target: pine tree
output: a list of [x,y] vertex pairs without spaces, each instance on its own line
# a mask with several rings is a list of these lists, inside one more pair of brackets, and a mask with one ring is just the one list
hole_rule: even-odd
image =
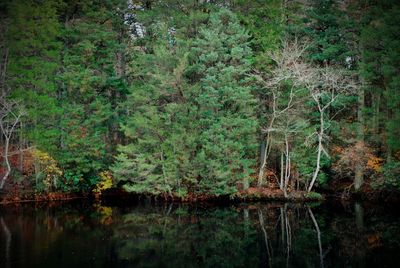
[[400,75],[398,69],[400,62],[400,47],[398,39],[398,31],[400,8],[398,4],[390,1],[373,4],[364,15],[363,20],[364,25],[361,32],[360,41],[362,47],[361,68],[361,74],[365,82],[365,91],[366,107],[365,116],[367,123],[367,140],[378,152],[382,151],[381,156],[387,160],[383,171],[383,186],[390,186],[388,188],[399,187],[399,183],[398,179],[399,173],[400,159],[399,155],[400,149],[400,143],[398,138],[400,134],[400,114],[398,110],[400,103],[400,95],[398,90],[400,83]]
[[336,65],[334,64],[345,65],[346,59],[351,53],[347,46],[345,38],[347,34],[343,25],[344,21],[343,12],[339,11],[337,1],[333,0],[313,0],[311,3],[311,7],[306,18],[308,26],[303,29],[307,35],[313,42],[309,49],[310,58],[315,62],[322,64],[322,63]]
[[148,44],[146,52],[131,51],[135,55],[130,70],[130,75],[133,82],[130,90],[130,94],[125,104],[128,115],[127,121],[122,128],[130,144],[118,147],[120,153],[117,157],[117,162],[113,168],[118,181],[126,181],[125,188],[130,191],[151,193],[156,194],[167,193],[172,194],[172,190],[182,195],[187,192],[183,182],[187,176],[188,155],[188,147],[191,139],[191,131],[187,108],[186,84],[183,77],[183,71],[186,66],[186,54],[184,48],[170,47],[168,37],[168,28],[164,25],[159,28],[159,37]]
[[121,116],[119,104],[126,94],[126,86],[124,64],[124,51],[125,47],[123,43],[127,37],[124,24],[122,11],[127,2],[119,0],[111,1],[68,1],[68,8],[64,10],[65,26],[63,34],[64,47],[63,52],[63,69],[58,78],[60,85],[60,103],[63,109],[60,125],[62,129],[61,136],[61,149],[57,157],[72,176],[84,178],[86,182],[91,183],[89,179],[95,178],[101,170],[105,170],[112,160],[111,155],[116,149],[116,143],[120,142],[119,123]]
[[[168,45],[167,28],[160,27],[163,38],[158,39],[158,44],[147,50],[152,52],[138,56],[137,61],[138,66],[134,70],[136,83],[128,100],[127,105],[131,111],[123,130],[130,140],[130,144],[120,147],[114,171],[119,180],[127,181],[126,189],[137,192],[164,193],[173,193],[184,194],[188,192],[206,193],[218,195],[234,193],[239,182],[248,187],[250,175],[254,162],[256,142],[255,135],[256,120],[254,114],[255,101],[246,74],[250,68],[251,51],[247,41],[249,37],[236,18],[230,11],[223,10],[211,16],[209,24],[200,28],[198,37],[191,41],[177,40],[178,46],[173,48]],[[186,51],[189,43],[193,47],[189,54]]]
[[235,15],[229,11],[224,9],[219,12],[211,15],[209,24],[201,29],[198,37],[194,42],[191,58],[191,75],[196,77],[199,87],[192,101],[197,109],[198,135],[198,149],[195,160],[200,169],[199,178],[199,189],[204,192],[210,192],[214,194],[229,194],[235,192],[237,183],[241,182],[246,189],[249,185],[250,175],[254,166],[255,150],[257,143],[255,135],[257,122],[255,118],[255,110],[256,104],[249,81],[246,75],[250,68],[252,52],[248,44],[249,35],[240,25]]
[[7,34],[7,46],[9,50],[9,61],[7,72],[7,85],[11,91],[11,97],[21,102],[27,111],[27,119],[23,124],[24,131],[29,142],[33,145],[50,152],[55,153],[58,144],[58,140],[60,132],[57,126],[58,119],[61,111],[57,105],[58,98],[55,77],[56,73],[60,67],[60,54],[61,44],[58,39],[60,35],[60,25],[58,21],[57,9],[59,5],[59,1],[52,0],[38,1],[23,1],[18,0],[11,1],[8,7],[10,20],[9,27]]

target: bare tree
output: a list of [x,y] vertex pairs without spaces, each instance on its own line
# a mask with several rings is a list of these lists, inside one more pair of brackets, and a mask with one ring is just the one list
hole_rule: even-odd
[[285,43],[285,48],[283,50],[285,54],[293,54],[285,57],[289,59],[287,64],[288,68],[286,77],[293,80],[294,85],[305,87],[309,92],[311,98],[315,104],[319,113],[319,127],[317,131],[310,136],[317,136],[317,153],[316,166],[310,183],[306,191],[310,192],[314,185],[320,171],[322,153],[329,157],[329,156],[323,145],[326,138],[326,131],[329,127],[327,115],[327,112],[340,95],[351,93],[358,89],[358,80],[352,74],[345,70],[333,68],[328,66],[322,67],[314,66],[302,59],[302,55],[308,46],[298,44],[297,41],[290,43]]
[[[272,133],[279,133],[283,134],[285,144],[281,154],[286,160],[281,159],[281,180],[279,183],[281,189],[285,191],[289,182],[291,161],[290,157],[289,132],[295,132],[293,126],[282,124],[282,121],[287,122],[301,117],[296,110],[294,106],[306,101],[298,93],[300,88],[305,88],[309,93],[306,98],[314,103],[319,115],[319,125],[317,130],[305,140],[307,145],[311,144],[312,138],[317,137],[317,154],[315,168],[310,182],[307,188],[308,193],[312,190],[321,168],[322,153],[329,157],[327,151],[324,147],[324,143],[327,139],[326,133],[329,126],[328,110],[337,100],[339,96],[353,92],[358,88],[358,83],[356,78],[344,70],[333,68],[328,66],[322,67],[314,66],[303,59],[303,55],[308,46],[300,43],[295,40],[292,42],[285,41],[281,50],[270,56],[276,64],[276,68],[272,72],[270,76],[265,78],[258,74],[254,75],[257,81],[262,83],[272,96],[269,106],[271,110],[271,114],[267,115],[268,119],[267,127],[261,129],[266,135],[266,140],[260,167],[258,179],[258,186],[262,185],[268,157],[271,150],[272,138]],[[282,83],[289,82],[290,90],[289,94],[282,91]]]
[[[290,175],[291,169],[291,161],[289,147],[289,145],[288,136],[286,132],[284,136],[285,142],[285,158],[286,156],[285,169],[283,185],[281,185],[282,188],[280,189],[283,189],[284,195],[286,197],[288,197],[288,189],[289,181],[291,174]],[[282,170],[281,172],[283,172]]]
[[321,168],[321,158],[323,152],[328,158],[329,156],[323,144],[327,137],[326,132],[330,125],[326,122],[331,120],[327,117],[327,112],[339,96],[353,92],[357,87],[357,81],[353,76],[342,70],[336,69],[330,67],[316,68],[303,64],[303,69],[297,69],[297,76],[302,81],[309,91],[310,95],[317,107],[319,115],[319,128],[313,135],[317,135],[317,153],[316,166],[310,183],[307,189],[308,193],[312,190]]
[[[271,113],[266,115],[268,121],[267,126],[261,129],[264,134],[266,134],[265,145],[261,159],[261,163],[258,178],[258,187],[262,186],[269,153],[271,153],[273,133],[281,131],[281,130],[275,127],[278,119],[282,117],[291,110],[295,104],[295,98],[297,93],[296,88],[298,85],[294,83],[291,84],[289,90],[289,96],[287,97],[282,87],[282,83],[293,80],[293,72],[291,71],[292,65],[298,61],[306,47],[294,46],[297,50],[294,50],[290,43],[286,42],[281,50],[270,55],[271,59],[276,63],[276,67],[268,77],[264,77],[258,73],[252,75],[256,78],[256,80],[271,94],[271,102],[267,105],[271,108]],[[279,184],[281,189],[283,188],[283,183],[282,180]]]
[[5,96],[0,96],[0,127],[1,133],[4,138],[5,143],[3,156],[6,166],[6,171],[1,180],[0,185],[0,189],[3,189],[4,184],[11,172],[11,167],[9,159],[10,151],[10,141],[18,126],[24,113],[22,111],[18,106],[17,102],[9,100],[7,100]]
[[273,132],[279,132],[280,130],[274,126],[275,124],[278,118],[279,118],[283,115],[292,107],[293,103],[293,99],[294,95],[293,88],[291,88],[290,93],[289,99],[285,108],[279,109],[277,104],[278,100],[282,98],[282,93],[275,88],[271,86],[270,91],[272,95],[272,101],[271,106],[272,112],[269,116],[268,125],[266,128],[262,128],[262,132],[266,134],[266,140],[265,147],[263,153],[261,164],[258,177],[258,184],[257,182],[258,187],[262,187],[266,167],[267,163],[268,157],[271,151],[272,145]]

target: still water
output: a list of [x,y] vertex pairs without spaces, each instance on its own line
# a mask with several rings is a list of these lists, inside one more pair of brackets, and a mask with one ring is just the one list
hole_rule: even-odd
[[156,204],[144,201],[121,205],[99,204],[81,201],[74,201],[69,203],[13,205],[0,207],[0,267],[181,267],[399,267],[400,237],[400,214],[395,209],[356,203],[345,203],[335,202],[318,205],[306,205],[286,203],[242,204],[223,206],[169,204]]

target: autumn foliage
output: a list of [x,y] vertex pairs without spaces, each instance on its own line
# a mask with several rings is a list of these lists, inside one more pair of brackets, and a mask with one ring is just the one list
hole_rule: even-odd
[[359,165],[366,171],[372,173],[378,173],[382,171],[383,159],[376,156],[371,148],[362,142],[357,142],[354,144],[345,148],[337,146],[333,150],[337,157],[337,161],[333,165],[333,171],[337,174],[341,176],[350,177],[354,177],[354,173],[357,165]]

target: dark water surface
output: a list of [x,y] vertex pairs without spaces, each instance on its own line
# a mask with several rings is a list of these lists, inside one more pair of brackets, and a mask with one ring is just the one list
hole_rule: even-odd
[[262,204],[242,204],[227,206],[188,205],[170,204],[153,204],[146,202],[135,203],[116,206],[79,201],[69,203],[12,205],[0,207],[0,267],[192,267],[399,267],[400,247],[400,213],[392,208],[355,203],[342,204],[339,202],[319,205],[283,204],[272,203]]

